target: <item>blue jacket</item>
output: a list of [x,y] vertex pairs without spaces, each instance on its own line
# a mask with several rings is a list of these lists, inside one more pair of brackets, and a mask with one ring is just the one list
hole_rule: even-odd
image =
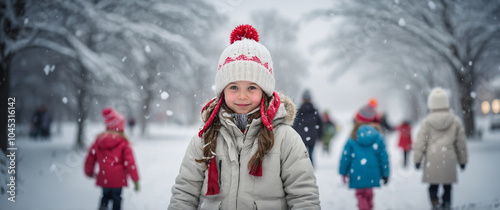
[[380,186],[380,179],[383,177],[389,177],[389,162],[382,134],[372,126],[364,125],[358,128],[357,133],[358,141],[351,138],[347,141],[341,156],[339,171],[340,175],[349,175],[349,188],[371,188]]

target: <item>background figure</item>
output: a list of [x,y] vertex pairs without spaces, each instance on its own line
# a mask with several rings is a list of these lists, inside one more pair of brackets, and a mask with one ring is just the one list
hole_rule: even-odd
[[345,185],[349,179],[349,188],[356,189],[355,195],[358,201],[358,208],[361,210],[373,209],[373,187],[379,187],[381,178],[386,185],[389,177],[390,169],[389,160],[384,141],[384,137],[380,132],[380,126],[374,122],[375,114],[375,110],[372,103],[361,108],[356,114],[354,126],[346,143],[340,159],[339,172],[342,176],[342,180]]
[[383,130],[382,129],[383,134],[388,134],[393,131],[393,130],[392,126],[388,123],[387,118],[387,114],[384,112],[383,111],[380,115],[378,120]]
[[[428,98],[428,107],[431,111],[422,122],[415,142],[413,146],[416,168],[419,169],[422,162],[424,163],[422,181],[430,184],[429,191],[429,195],[433,209],[451,209],[451,190],[452,192],[451,184],[457,182],[457,163],[464,171],[467,160],[466,138],[460,122],[456,116],[449,112],[449,105],[448,98],[442,88],[434,88],[431,92]],[[444,191],[440,201],[437,194],[439,185],[443,185]]]
[[47,139],[49,138],[51,133],[50,130],[52,119],[45,106],[42,106],[37,109],[33,115],[31,125],[31,129],[30,136],[36,139],[39,135],[43,139]]
[[[127,187],[127,177],[130,177],[134,182],[134,190],[138,192],[139,188],[138,182],[139,178],[138,171],[130,144],[128,138],[124,135],[125,118],[118,112],[109,107],[102,110],[102,114],[105,121],[106,130],[99,135],[88,151],[84,167],[84,171],[87,176],[96,178],[96,185],[102,187],[102,196],[99,209],[108,209],[108,204],[110,200],[113,202],[113,210],[117,210],[121,209],[121,199],[122,187]],[[97,173],[94,172],[96,162],[100,167]]]
[[396,127],[396,130],[398,130],[400,134],[399,142],[398,145],[403,151],[403,158],[404,156],[403,166],[406,167],[407,165],[408,153],[410,152],[412,144],[411,131],[411,126],[409,121],[405,120],[400,126]]
[[134,117],[132,115],[128,120],[128,125],[130,129],[130,133],[133,134],[134,129],[136,122]]
[[302,96],[303,102],[298,111],[293,126],[294,129],[298,132],[307,148],[309,155],[309,157],[314,167],[313,154],[314,148],[317,140],[321,139],[323,135],[323,130],[322,121],[319,113],[312,103],[312,98],[311,94],[309,90],[305,90]]
[[322,116],[323,124],[323,136],[322,138],[323,150],[328,156],[330,152],[330,143],[331,141],[334,137],[337,132],[337,129],[335,123],[330,117],[328,111],[325,111]]

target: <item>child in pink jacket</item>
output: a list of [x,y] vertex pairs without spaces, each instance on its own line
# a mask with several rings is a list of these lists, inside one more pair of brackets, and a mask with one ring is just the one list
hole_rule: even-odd
[[[99,135],[93,145],[89,148],[85,163],[85,174],[89,177],[96,177],[96,184],[104,189],[99,209],[107,209],[109,199],[113,201],[113,210],[117,210],[121,209],[121,195],[122,187],[127,187],[127,174],[134,181],[135,191],[139,189],[138,183],[139,177],[132,150],[130,146],[128,138],[124,134],[125,119],[122,115],[111,108],[104,108],[102,113],[105,120],[106,130]],[[97,162],[100,167],[96,174],[94,169]]]

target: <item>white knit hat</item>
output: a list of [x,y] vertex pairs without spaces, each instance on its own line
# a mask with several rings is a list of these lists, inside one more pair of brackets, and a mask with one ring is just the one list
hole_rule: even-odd
[[449,107],[448,97],[443,89],[439,87],[435,87],[431,92],[428,97],[428,108],[432,110],[439,109],[448,109]]
[[231,45],[224,50],[219,60],[217,73],[215,79],[215,92],[218,98],[228,84],[235,81],[250,81],[256,83],[265,92],[267,96],[272,96],[275,86],[272,58],[268,50],[262,44],[258,43],[259,39],[259,36],[255,28],[250,25],[238,25],[231,33],[230,42]]

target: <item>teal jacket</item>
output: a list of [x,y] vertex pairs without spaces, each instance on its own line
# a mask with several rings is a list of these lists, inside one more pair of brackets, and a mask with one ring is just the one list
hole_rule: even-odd
[[365,188],[380,187],[380,179],[383,177],[389,177],[390,168],[389,167],[388,155],[385,146],[382,134],[372,126],[364,125],[358,128],[357,133],[358,141],[351,138],[347,141],[341,156],[339,171],[340,175],[349,175],[349,188]]

